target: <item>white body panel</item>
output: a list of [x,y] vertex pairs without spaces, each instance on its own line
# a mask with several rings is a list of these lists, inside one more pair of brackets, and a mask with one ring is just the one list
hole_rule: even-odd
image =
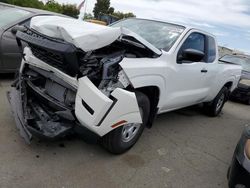
[[[136,98],[135,93],[131,92],[118,88],[113,91],[111,95],[117,100],[113,101],[106,96],[94,86],[88,78],[84,76],[84,78],[79,79],[79,87],[77,93],[76,101],[75,106],[75,115],[82,125],[101,136],[105,135],[113,129],[112,125],[116,124],[117,122],[126,121],[126,123],[140,123],[142,122],[139,109]],[[86,109],[82,104],[82,99],[94,110],[94,114],[92,116]],[[112,104],[115,105],[111,109],[107,116],[103,120],[103,118],[108,111]],[[120,126],[124,124],[123,122]]]
[[[177,64],[175,58],[168,53],[164,52],[160,58],[154,59],[137,59],[135,64],[134,59],[124,59],[120,64],[124,70],[132,84],[135,88],[139,88],[147,86],[156,86],[160,91],[160,96],[158,105],[159,113],[165,112],[204,102],[208,102],[214,99],[223,86],[228,82],[232,82],[231,92],[236,88],[236,87],[240,78],[241,72],[241,68],[238,66],[225,64],[221,64],[217,62],[208,64],[204,63]],[[208,74],[202,74],[201,71],[204,67],[208,70]]]
[[[211,35],[205,32],[193,29],[187,28],[168,53],[164,51],[161,57],[154,59],[132,59],[124,58],[120,64],[124,70],[132,84],[135,88],[139,88],[149,86],[157,86],[160,92],[159,103],[158,102],[159,113],[167,112],[189,106],[204,102],[209,102],[213,100],[226,83],[230,82],[232,83],[231,92],[235,89],[240,79],[241,73],[241,67],[236,65],[223,64],[218,62],[218,48],[215,61],[211,63],[200,62],[177,64],[177,54],[181,46],[190,33],[197,32],[211,36]],[[208,71],[206,74],[200,72],[204,69]]]
[[[97,126],[99,122],[100,122],[102,118],[111,106],[113,101],[107,97],[95,87],[93,83],[86,77],[82,77],[84,78],[79,79],[79,86],[77,91],[75,107],[75,113],[80,122],[86,126],[91,127]],[[82,105],[82,101],[83,101],[89,106],[93,109],[94,113],[92,114],[89,113],[86,108]]]

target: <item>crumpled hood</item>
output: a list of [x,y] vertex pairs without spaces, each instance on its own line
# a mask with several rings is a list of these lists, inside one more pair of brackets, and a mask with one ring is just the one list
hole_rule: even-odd
[[30,27],[35,30],[43,34],[51,37],[58,38],[62,39],[73,44],[84,51],[89,51],[98,49],[106,46],[112,43],[120,37],[120,36],[125,35],[133,37],[149,49],[158,55],[161,55],[161,51],[159,50],[140,36],[127,29],[123,28],[113,28],[105,26],[95,24],[79,20],[68,18],[56,16],[37,16],[33,18],[32,17]]

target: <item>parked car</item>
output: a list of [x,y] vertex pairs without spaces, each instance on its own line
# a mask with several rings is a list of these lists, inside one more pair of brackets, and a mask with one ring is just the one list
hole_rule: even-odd
[[31,29],[17,33],[17,39],[29,44],[25,49],[19,77],[13,85],[11,92],[8,94],[17,125],[21,131],[22,136],[29,142],[33,135],[51,138],[55,138],[63,136],[70,132],[80,128],[84,128],[99,136],[104,147],[113,153],[123,153],[134,145],[142,134],[144,127],[151,127],[154,119],[157,114],[171,111],[203,102],[208,115],[217,116],[221,111],[228,98],[230,92],[234,90],[241,76],[241,67],[237,65],[230,65],[218,62],[218,53],[216,39],[207,32],[175,24],[141,19],[128,19],[114,24],[110,27],[59,17],[36,17],[31,20]]
[[250,128],[248,125],[244,131],[240,140],[237,146],[233,157],[232,162],[229,168],[228,173],[229,188],[249,188],[250,186]]
[[0,73],[7,73],[16,72],[20,66],[21,61],[21,57],[20,50],[17,44],[15,35],[19,26],[29,26],[31,18],[40,15],[59,15],[54,13],[46,11],[30,8],[24,8],[16,6],[0,3]]
[[246,104],[250,105],[250,57],[248,56],[230,55],[226,55],[220,59],[220,61],[237,64],[242,66],[243,70],[242,71],[242,75],[239,83],[236,89],[232,92],[231,97],[232,99],[236,99],[246,103]]

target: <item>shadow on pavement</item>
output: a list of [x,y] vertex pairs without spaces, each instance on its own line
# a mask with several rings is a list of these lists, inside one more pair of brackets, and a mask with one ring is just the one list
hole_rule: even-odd
[[0,80],[11,80],[15,78],[15,73],[2,73],[4,74],[0,74]]

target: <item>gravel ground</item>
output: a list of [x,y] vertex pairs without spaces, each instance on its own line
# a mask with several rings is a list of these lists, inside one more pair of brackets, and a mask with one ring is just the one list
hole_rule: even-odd
[[226,103],[222,116],[215,118],[210,118],[201,113],[200,107],[193,107],[165,114],[158,116],[152,129],[146,130],[137,144],[130,151],[125,154],[117,156],[108,153],[98,145],[85,143],[81,138],[73,138],[50,143],[46,142],[40,142],[35,140],[31,145],[27,145],[19,135],[12,117],[6,96],[6,92],[10,86],[12,75],[1,75],[0,80],[0,188],[8,187],[33,188],[48,187],[59,188],[86,187],[90,188],[103,187],[145,187],[190,188],[206,188],[227,187],[226,173],[232,157],[234,149],[243,129],[246,124],[250,123],[250,106],[242,104],[230,102]]

